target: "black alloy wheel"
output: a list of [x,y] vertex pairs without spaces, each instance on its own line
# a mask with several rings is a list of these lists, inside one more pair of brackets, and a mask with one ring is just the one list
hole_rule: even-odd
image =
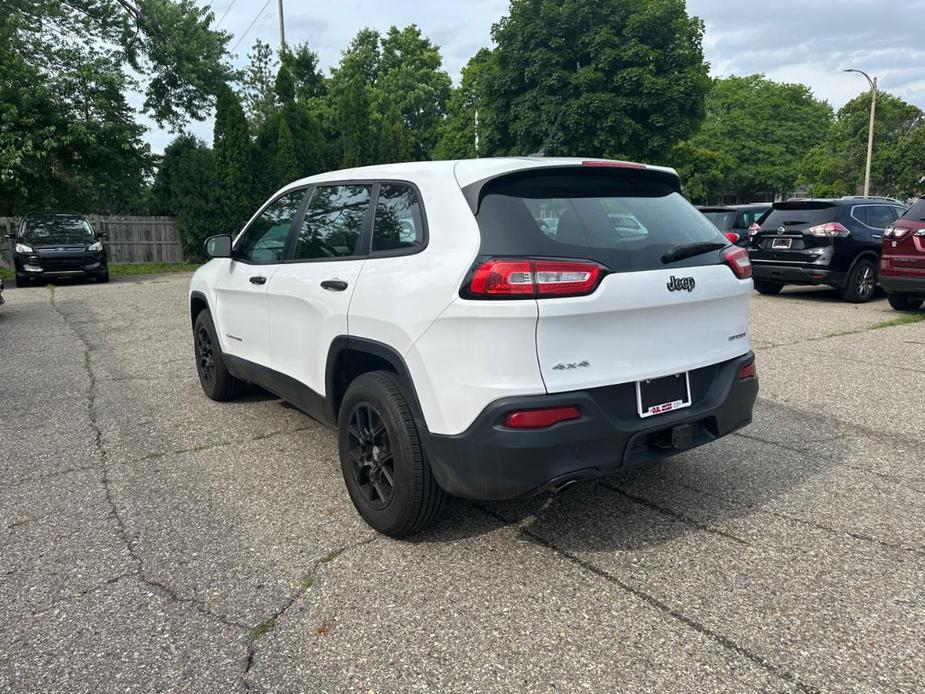
[[356,405],[351,412],[347,427],[349,455],[354,479],[360,491],[373,509],[378,511],[387,507],[394,497],[395,489],[395,462],[390,438],[384,421],[378,410],[368,402],[361,402]]
[[197,369],[201,379],[210,384],[214,383],[215,377],[215,354],[211,336],[205,324],[199,326],[196,336],[196,345]]

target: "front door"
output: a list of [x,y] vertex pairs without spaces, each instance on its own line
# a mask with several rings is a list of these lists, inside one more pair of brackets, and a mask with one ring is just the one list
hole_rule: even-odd
[[215,314],[216,326],[224,352],[261,365],[269,366],[269,342],[266,294],[269,283],[282,261],[290,229],[300,207],[305,193],[304,189],[287,193],[272,201],[250,224],[238,238],[231,257],[219,274],[215,284],[216,301]]
[[269,283],[268,291],[271,368],[301,382],[319,395],[325,395],[324,382],[328,349],[333,339],[348,332],[347,318],[349,306],[366,253],[360,246],[368,244],[369,212],[372,184],[324,184],[315,188],[303,219],[294,235],[291,258],[276,271]]

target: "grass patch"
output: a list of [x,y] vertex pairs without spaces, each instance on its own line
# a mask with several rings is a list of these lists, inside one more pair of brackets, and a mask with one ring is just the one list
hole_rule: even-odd
[[14,271],[11,269],[3,267],[0,267],[0,279],[7,280],[13,280],[15,275]]
[[878,329],[917,323],[925,320],[925,311],[919,311],[919,312],[903,314],[894,319],[876,324],[870,328],[872,329]]
[[110,263],[109,268],[110,276],[127,276],[195,271],[201,265],[198,263]]
[[276,625],[276,617],[270,617],[251,629],[248,634],[247,638],[250,643],[253,643],[271,631]]

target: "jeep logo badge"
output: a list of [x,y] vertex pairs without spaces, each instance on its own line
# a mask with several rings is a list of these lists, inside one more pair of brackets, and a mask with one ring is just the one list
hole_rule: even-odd
[[672,275],[667,283],[667,287],[669,291],[680,291],[684,290],[690,292],[694,290],[696,284],[693,277],[686,277],[678,278]]

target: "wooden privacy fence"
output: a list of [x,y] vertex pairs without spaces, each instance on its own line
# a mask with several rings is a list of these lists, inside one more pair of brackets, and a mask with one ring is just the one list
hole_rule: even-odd
[[[108,239],[104,241],[108,247],[110,263],[183,262],[183,255],[174,219],[166,216],[112,216],[86,215],[96,230],[110,233]],[[20,217],[0,217],[0,229],[3,233],[12,232],[18,229]],[[1,244],[0,264],[9,266],[10,254],[10,243],[4,238]]]

